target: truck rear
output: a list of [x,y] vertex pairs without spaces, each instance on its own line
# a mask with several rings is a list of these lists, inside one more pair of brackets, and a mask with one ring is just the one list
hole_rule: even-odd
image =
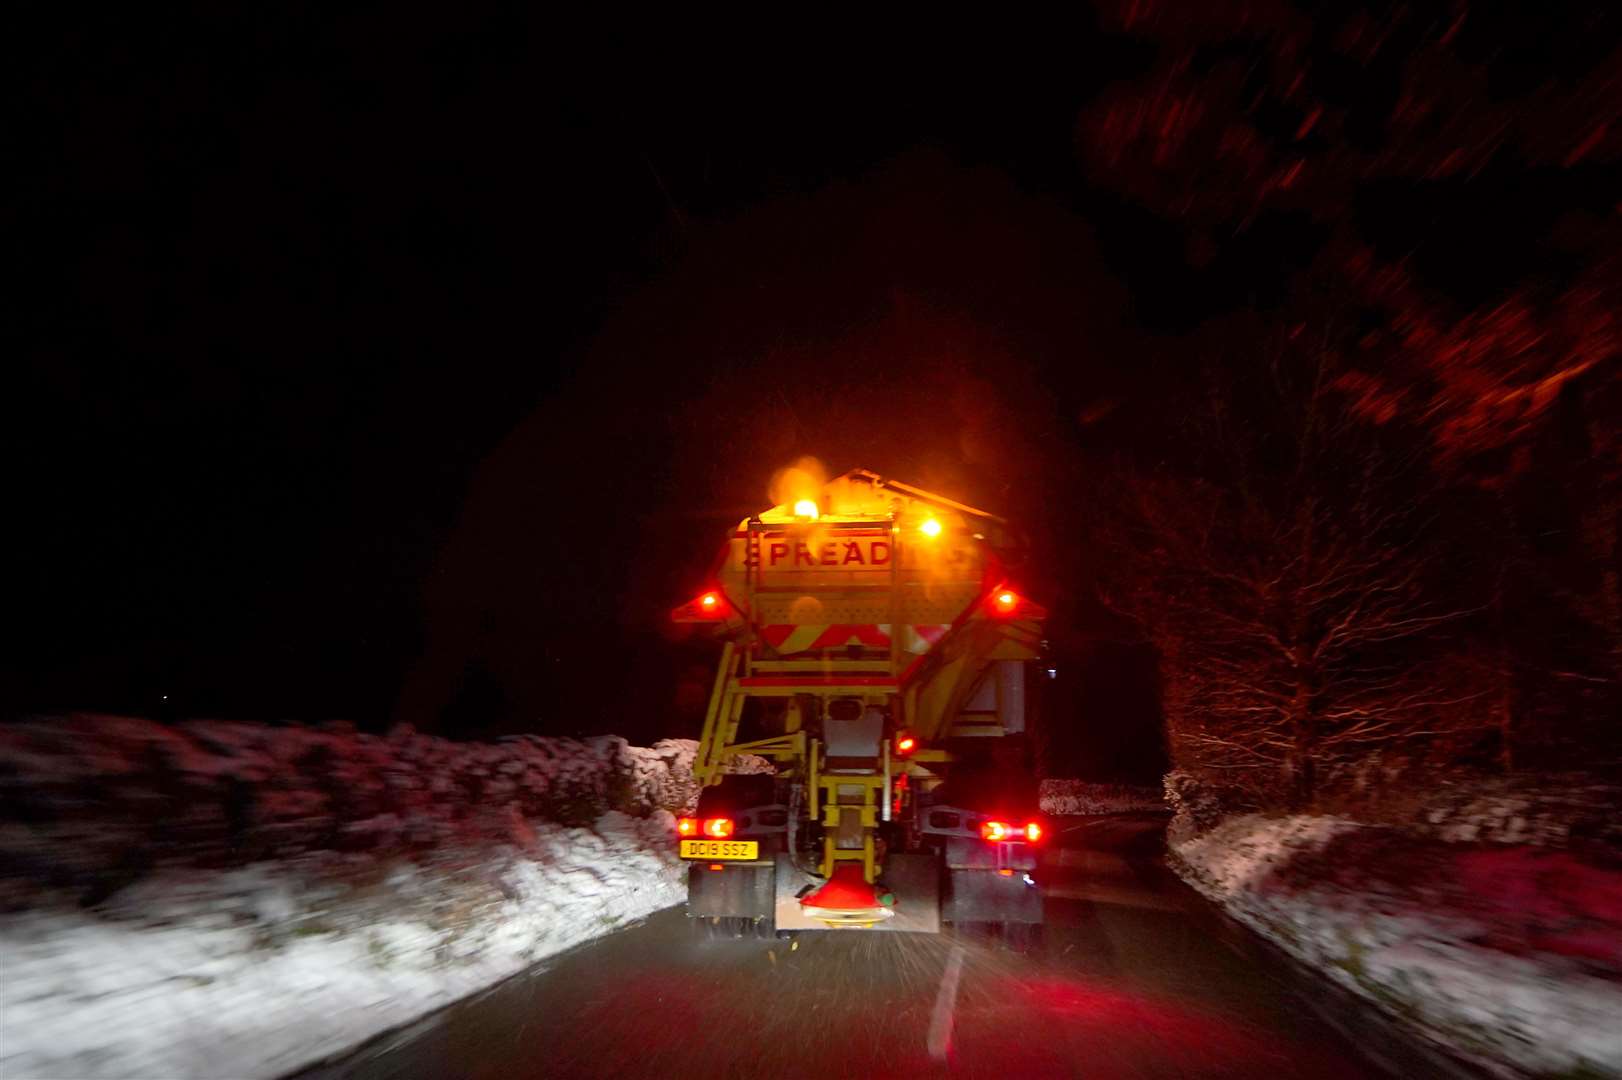
[[[1044,612],[1014,582],[1020,547],[1009,524],[991,513],[858,469],[826,484],[806,484],[785,502],[746,519],[728,536],[705,590],[671,614],[676,621],[710,626],[721,643],[721,654],[693,768],[703,788],[696,813],[678,821],[680,856],[689,863],[689,914],[708,930],[731,934],[842,928],[936,932],[943,923],[993,923],[1025,929],[1043,920],[1035,850],[1046,838],[1023,753],[1031,687],[1026,676],[1040,652]],[[728,765],[743,754],[774,761],[775,774],[734,775]]]

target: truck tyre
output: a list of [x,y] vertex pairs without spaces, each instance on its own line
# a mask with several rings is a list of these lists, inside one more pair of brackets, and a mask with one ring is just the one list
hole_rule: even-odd
[[1004,947],[1011,952],[1022,955],[1031,953],[1041,948],[1043,924],[1027,923],[1003,923],[1001,927],[1001,936]]

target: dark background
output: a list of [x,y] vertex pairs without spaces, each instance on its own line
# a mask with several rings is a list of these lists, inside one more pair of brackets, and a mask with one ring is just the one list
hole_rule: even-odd
[[[866,466],[1020,518],[1037,543],[1028,587],[1055,609],[1054,715],[1067,718],[1067,754],[1147,776],[1160,769],[1151,665],[1092,602],[1079,480],[1097,454],[1164,455],[1163,434],[1201,357],[1199,332],[1239,311],[1267,319],[1329,240],[1310,209],[1266,209],[1238,229],[1209,229],[1101,178],[1088,162],[1086,112],[1149,71],[1168,44],[1102,10],[1063,25],[796,28],[650,27],[619,34],[561,28],[539,9],[455,5],[339,14],[317,5],[246,16],[139,14],[39,32],[17,70],[14,120],[23,182],[7,211],[8,246],[25,266],[13,450],[7,621],[18,638],[1,659],[7,713],[77,709],[423,726],[458,736],[520,731],[690,735],[714,650],[670,631],[664,613],[698,586],[725,527],[764,504],[771,470],[809,453],[836,471]],[[1560,205],[1605,204],[1611,170],[1475,175],[1464,199],[1452,181],[1357,180],[1358,234],[1411,255],[1429,284],[1469,306],[1537,270]],[[1589,37],[1587,23],[1561,24],[1554,46],[1502,52],[1523,27],[1477,23],[1469,41],[1504,78],[1539,83]],[[1379,148],[1401,68],[1321,66],[1355,105],[1345,138]]]

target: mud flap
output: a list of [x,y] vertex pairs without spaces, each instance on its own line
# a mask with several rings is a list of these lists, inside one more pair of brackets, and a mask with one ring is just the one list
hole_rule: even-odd
[[984,922],[1023,924],[1040,924],[1044,921],[1042,893],[1038,887],[1027,882],[1025,871],[1015,871],[1006,875],[993,870],[977,869],[952,869],[947,872],[946,894],[941,918],[951,923]]
[[[888,855],[879,883],[896,897],[893,917],[875,923],[870,929],[874,931],[897,931],[923,933],[939,933],[941,926],[940,884],[940,857],[927,853]],[[826,930],[831,928],[819,920],[807,918],[802,912],[799,897],[801,892],[822,884],[822,879],[803,873],[794,867],[787,854],[779,853],[776,858],[775,918],[777,930]]]
[[771,917],[774,869],[770,863],[733,863],[717,864],[694,862],[689,864],[688,885],[688,915],[695,917],[718,917],[758,919]]

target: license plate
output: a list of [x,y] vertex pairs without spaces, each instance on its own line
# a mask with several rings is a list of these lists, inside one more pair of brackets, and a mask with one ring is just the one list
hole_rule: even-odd
[[758,860],[759,841],[737,841],[690,839],[680,840],[680,857],[688,859],[733,860]]

